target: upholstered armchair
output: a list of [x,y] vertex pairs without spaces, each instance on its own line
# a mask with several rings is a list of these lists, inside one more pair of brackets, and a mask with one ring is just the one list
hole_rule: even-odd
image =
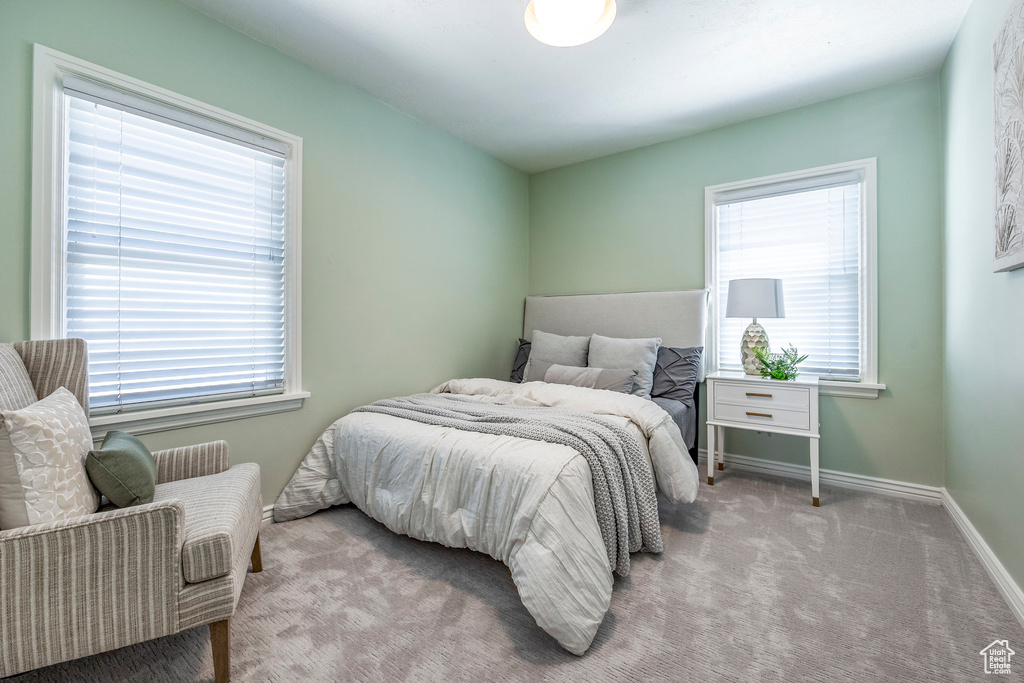
[[[241,464],[229,468],[227,443],[221,441],[153,453],[158,470],[154,502],[60,521],[0,531],[0,673],[2,677],[168,635],[203,624],[209,624],[216,681],[229,681],[229,621],[235,610],[251,558],[253,572],[262,571],[258,534],[262,513],[259,465]],[[88,415],[88,382],[85,341],[73,339],[14,343],[32,381],[31,394],[42,400],[62,385],[76,396]],[[25,406],[10,405],[27,387],[0,386],[0,410],[15,410]]]

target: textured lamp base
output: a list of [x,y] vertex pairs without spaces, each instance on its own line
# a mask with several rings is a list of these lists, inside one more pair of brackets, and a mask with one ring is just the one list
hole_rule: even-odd
[[770,347],[767,334],[763,327],[755,320],[747,327],[742,340],[741,347],[741,351],[742,363],[745,373],[749,375],[760,375],[761,365],[754,352],[754,348],[761,348],[766,350]]

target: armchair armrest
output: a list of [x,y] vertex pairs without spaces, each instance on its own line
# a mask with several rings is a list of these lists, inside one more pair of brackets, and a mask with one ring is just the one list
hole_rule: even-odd
[[226,441],[221,440],[202,444],[159,451],[152,453],[157,465],[157,484],[220,473],[228,469],[228,445]]
[[184,505],[179,501],[164,501],[0,532],[0,632],[0,677],[6,676],[177,632],[178,622],[178,595],[183,585],[181,557],[184,529]]

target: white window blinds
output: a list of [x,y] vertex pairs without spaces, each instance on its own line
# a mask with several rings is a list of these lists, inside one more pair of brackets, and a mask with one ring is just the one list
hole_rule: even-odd
[[177,121],[172,109],[65,79],[66,220],[65,335],[87,339],[89,346],[90,401],[94,412],[101,413],[283,392],[285,380],[285,160],[283,152],[249,134],[184,113]]
[[741,370],[740,339],[750,320],[725,317],[729,280],[744,278],[782,278],[786,313],[785,319],[764,319],[759,321],[766,329],[774,352],[791,344],[810,356],[801,366],[801,371],[825,375],[837,380],[858,380],[861,373],[861,354],[860,247],[862,183],[858,173],[843,174],[723,194],[717,198],[715,209],[718,331],[718,364],[722,370]]

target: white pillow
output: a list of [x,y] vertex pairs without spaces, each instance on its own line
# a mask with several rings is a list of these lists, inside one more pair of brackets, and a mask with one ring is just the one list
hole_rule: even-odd
[[662,340],[658,338],[624,339],[611,338],[595,334],[591,338],[588,359],[588,366],[610,369],[631,369],[637,372],[631,394],[650,399],[658,353]]
[[85,467],[85,459],[93,444],[87,416],[74,395],[63,386],[47,397],[19,410],[2,411],[0,423],[0,530],[73,518],[95,512],[99,504],[99,497],[88,478]]
[[591,342],[591,337],[564,336],[548,333],[536,329],[532,334],[530,354],[523,375],[523,382],[543,380],[547,367],[539,372],[535,370],[531,372],[532,364],[536,361],[552,364],[575,367],[587,367],[587,360],[588,348]]

